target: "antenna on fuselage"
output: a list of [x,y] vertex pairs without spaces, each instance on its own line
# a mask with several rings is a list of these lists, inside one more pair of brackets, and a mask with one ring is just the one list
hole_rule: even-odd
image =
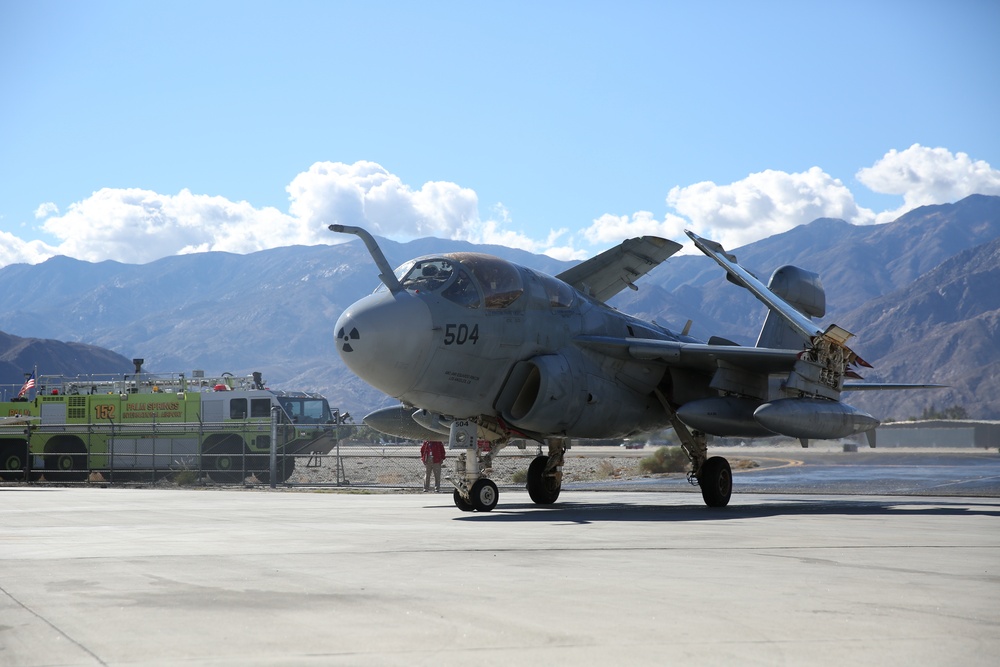
[[327,227],[331,232],[353,234],[361,238],[380,271],[379,278],[384,285],[394,294],[404,290],[402,286],[372,235],[360,227],[335,224],[331,224]]

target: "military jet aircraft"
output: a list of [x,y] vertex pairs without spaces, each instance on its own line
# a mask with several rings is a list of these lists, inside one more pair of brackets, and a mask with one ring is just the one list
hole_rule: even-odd
[[[527,491],[536,504],[553,504],[560,494],[562,461],[570,438],[613,438],[672,426],[692,464],[691,480],[699,486],[707,506],[727,506],[732,494],[732,471],[725,458],[707,455],[707,435],[756,437],[779,434],[802,439],[836,439],[866,432],[872,447],[878,419],[839,400],[847,389],[897,389],[931,385],[850,384],[857,367],[869,366],[845,344],[852,335],[834,324],[822,329],[811,318],[825,315],[825,294],[818,275],[793,266],[777,268],[766,287],[719,244],[687,232],[697,247],[724,268],[730,281],[749,290],[770,309],[754,348],[717,338],[704,342],[614,310],[605,302],[682,248],[676,242],[651,236],[630,239],[553,277],[490,255],[467,252],[425,256],[408,261],[393,272],[374,238],[363,228],[333,224],[330,231],[358,235],[366,245],[380,272],[378,289],[349,307],[335,323],[338,351],[347,367],[370,385],[398,399],[402,405],[373,412],[363,421],[377,430],[402,437],[444,440],[460,452],[452,479],[455,505],[463,511],[491,511],[499,501],[497,486],[489,477],[489,457],[512,441],[532,440],[546,444],[548,453],[534,458],[527,471]],[[476,443],[489,440],[489,453]]]

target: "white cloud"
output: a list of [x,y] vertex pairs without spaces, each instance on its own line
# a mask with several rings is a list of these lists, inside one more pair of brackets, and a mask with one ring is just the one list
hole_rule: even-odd
[[375,234],[404,239],[432,236],[447,238],[466,238],[478,222],[478,197],[474,191],[449,182],[427,182],[418,190],[414,190],[376,163],[363,161],[352,164],[325,162],[313,164],[309,170],[296,176],[286,189],[291,197],[290,213],[311,227],[322,229],[333,223],[362,226]]
[[49,217],[58,213],[59,210],[57,205],[51,202],[47,202],[42,204],[35,210],[34,215],[36,219],[40,219]]
[[717,241],[727,248],[734,248],[790,229],[822,217],[840,218],[856,224],[866,224],[874,221],[874,213],[857,205],[851,192],[844,184],[815,166],[804,172],[792,173],[769,170],[752,174],[740,181],[725,185],[703,182],[684,187],[674,187],[668,193],[666,203],[691,221],[687,225],[698,234]]
[[567,235],[568,229],[550,230],[548,236],[543,240],[535,240],[520,232],[504,229],[505,220],[488,220],[482,222],[464,239],[474,243],[505,246],[524,250],[534,253],[547,255],[556,259],[569,260],[575,260],[582,259],[588,256],[587,252],[568,246],[556,245],[562,237]]
[[878,192],[903,196],[902,208],[878,214],[859,206],[848,188],[817,166],[799,174],[767,170],[726,185],[704,182],[671,188],[666,198],[667,211],[661,216],[644,210],[627,215],[604,214],[583,230],[551,229],[543,239],[517,230],[503,204],[494,204],[485,220],[480,216],[477,192],[451,182],[429,182],[415,189],[377,163],[362,161],[353,164],[320,161],[295,177],[286,189],[289,195],[289,213],[184,190],[172,196],[141,189],[103,189],[61,212],[53,203],[42,203],[34,214],[42,220],[41,229],[58,239],[56,246],[0,232],[0,266],[18,262],[36,263],[58,253],[93,262],[108,259],[138,264],[170,255],[212,250],[245,253],[279,246],[341,242],[343,238],[326,231],[329,223],[360,225],[377,234],[401,240],[432,236],[519,248],[565,260],[582,259],[632,236],[655,235],[686,242],[682,229],[689,228],[732,249],[822,217],[836,217],[859,225],[891,219],[917,206],[952,201],[973,193],[1000,194],[1000,172],[964,154],[914,145],[903,151],[891,150],[873,166],[857,172],[858,181]]
[[554,246],[545,250],[544,254],[555,259],[563,261],[578,261],[586,259],[593,254],[584,250],[578,249],[570,245],[563,246]]
[[669,238],[678,238],[683,237],[683,230],[690,225],[687,221],[675,215],[668,214],[663,221],[657,221],[652,213],[647,211],[639,211],[630,216],[618,216],[606,214],[597,219],[587,228],[583,232],[583,236],[590,245],[600,247],[607,247],[632,237],[647,235]]
[[56,249],[40,241],[26,241],[8,232],[0,231],[0,267],[18,263],[36,264],[57,254]]
[[859,170],[855,176],[860,182],[876,192],[902,196],[904,201],[902,206],[896,210],[879,213],[878,222],[888,222],[911,210],[920,206],[953,202],[972,194],[1000,195],[1000,170],[992,169],[986,161],[974,161],[965,153],[953,154],[945,148],[927,148],[916,143],[903,151],[891,150],[872,166]]
[[[186,189],[175,195],[165,195],[150,190],[105,188],[72,205],[61,216],[55,204],[42,204],[36,211],[37,217],[47,217],[40,227],[60,241],[56,247],[37,242],[29,244],[13,236],[5,243],[0,265],[18,262],[38,262],[57,253],[89,261],[114,260],[130,263],[144,263],[169,255],[208,251],[246,253],[279,246],[341,242],[343,238],[328,232],[327,225],[334,222],[362,226],[377,234],[403,240],[431,236],[516,247],[535,252],[548,252],[565,230],[550,232],[547,239],[537,240],[510,229],[509,213],[499,204],[495,209],[498,219],[480,220],[477,193],[450,182],[429,182],[414,190],[377,163],[363,161],[352,164],[321,162],[300,173],[286,188],[291,198],[287,215],[272,207],[256,208],[247,202],[234,202],[219,196],[193,194]],[[581,252],[557,248],[552,251],[564,256],[581,256]]]
[[500,203],[493,208],[494,218],[484,220],[480,218],[478,196],[475,191],[449,182],[429,182],[415,190],[376,163],[363,161],[352,164],[325,162],[313,164],[308,171],[299,174],[287,188],[291,200],[290,213],[310,228],[321,229],[332,223],[361,226],[376,234],[402,240],[431,236],[519,248],[538,253],[547,252],[566,230],[550,231],[546,240],[537,240],[510,229],[510,214]]
[[256,209],[246,202],[233,202],[218,196],[196,195],[185,189],[176,195],[165,195],[147,190],[106,188],[94,193],[82,202],[72,204],[65,214],[47,219],[41,227],[61,241],[56,249],[58,253],[89,261],[110,259],[131,263],[143,263],[171,255],[212,250],[245,253],[276,246],[307,242],[310,236],[302,230],[299,222],[273,208]]

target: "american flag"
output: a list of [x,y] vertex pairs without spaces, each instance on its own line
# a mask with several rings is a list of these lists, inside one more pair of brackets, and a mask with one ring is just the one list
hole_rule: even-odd
[[35,374],[33,371],[30,377],[26,381],[20,390],[18,397],[19,398],[23,397],[28,391],[35,387],[36,382],[35,379]]

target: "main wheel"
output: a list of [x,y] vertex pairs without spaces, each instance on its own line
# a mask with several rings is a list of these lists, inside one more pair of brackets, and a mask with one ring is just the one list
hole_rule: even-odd
[[552,504],[559,498],[562,484],[552,477],[546,477],[544,473],[549,457],[545,455],[539,455],[533,459],[528,469],[526,486],[531,500],[537,504]]
[[457,489],[455,489],[453,495],[453,499],[456,506],[462,511],[466,512],[470,512],[474,510],[472,504],[465,500]]
[[485,478],[479,478],[473,485],[470,491],[470,500],[474,509],[481,512],[489,512],[497,505],[499,494],[497,486],[492,480]]
[[731,467],[727,460],[722,457],[711,457],[705,461],[697,477],[704,501],[710,507],[726,507],[731,499],[733,481]]

